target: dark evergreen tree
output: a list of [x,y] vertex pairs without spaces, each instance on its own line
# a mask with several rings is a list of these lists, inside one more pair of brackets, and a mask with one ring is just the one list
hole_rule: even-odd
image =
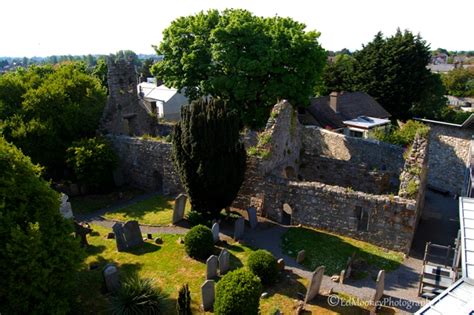
[[173,135],[173,146],[172,157],[182,182],[189,197],[193,210],[215,216],[224,208],[231,205],[236,196],[243,181],[246,165],[246,152],[243,144],[239,139],[240,122],[237,112],[233,110],[229,110],[224,102],[219,100],[213,100],[209,101],[197,100],[188,105],[182,107],[180,121],[175,127]]
[[178,294],[177,305],[177,314],[180,315],[188,315],[192,314],[191,307],[191,297],[189,288],[188,284],[184,284],[180,289]]

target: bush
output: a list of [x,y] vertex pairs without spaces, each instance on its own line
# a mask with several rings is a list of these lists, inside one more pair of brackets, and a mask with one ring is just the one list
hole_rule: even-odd
[[248,266],[251,271],[260,278],[261,282],[266,285],[270,285],[274,283],[277,277],[278,273],[278,269],[277,262],[274,256],[269,252],[265,250],[258,250],[253,252],[249,255],[248,262]]
[[178,295],[177,304],[177,314],[180,315],[189,315],[192,313],[191,310],[191,300],[190,291],[187,283],[180,288]]
[[31,163],[30,158],[23,155],[21,151],[0,137],[0,264],[0,314],[65,314],[70,312],[72,300],[75,296],[75,292],[70,288],[75,288],[76,272],[80,266],[81,250],[78,243],[72,235],[73,229],[72,223],[62,217],[58,210],[60,205],[59,194],[52,189],[48,183],[40,177],[41,168]]
[[262,287],[260,279],[255,275],[249,271],[244,269],[239,269],[228,273],[217,283],[216,290],[216,296],[214,306],[214,311],[216,315],[223,314],[246,314],[250,315],[259,313],[259,303]]
[[413,141],[417,133],[423,136],[427,136],[430,128],[421,122],[416,121],[412,120],[408,120],[401,128],[397,129],[393,129],[390,133],[386,133],[382,131],[377,131],[372,134],[377,139],[381,141],[387,142],[398,145],[406,146],[410,145]]
[[123,282],[121,287],[112,299],[112,308],[111,310],[113,314],[121,315],[130,314],[159,314],[163,312],[161,310],[164,298],[160,290],[154,288],[151,279],[141,279],[136,276],[134,276],[127,279]]
[[96,138],[85,139],[75,142],[67,150],[67,164],[71,167],[74,172],[75,176],[79,182],[87,185],[93,188],[105,188],[113,186],[113,178],[112,173],[117,164],[117,158],[115,153],[106,139],[95,137]]
[[214,248],[214,244],[213,237],[211,230],[207,227],[203,225],[198,225],[194,227],[185,235],[184,242],[186,253],[191,257],[201,259],[205,259],[209,257],[212,253]]
[[199,225],[203,225],[209,227],[211,227],[212,223],[212,220],[210,216],[205,213],[192,210],[187,214],[186,218],[191,226],[193,227]]

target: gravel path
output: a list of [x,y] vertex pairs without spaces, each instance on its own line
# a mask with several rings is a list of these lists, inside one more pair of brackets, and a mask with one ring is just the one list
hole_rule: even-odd
[[[410,314],[418,310],[425,301],[417,296],[418,283],[419,279],[419,270],[421,270],[422,262],[419,258],[408,257],[398,269],[394,271],[386,273],[385,280],[385,294],[384,298],[388,298],[390,303],[397,303],[398,305],[391,304],[397,309],[397,314]],[[288,269],[299,276],[309,279],[312,271],[307,269],[303,266],[296,263],[295,259],[284,254],[280,246],[280,242],[282,235],[290,228],[267,220],[263,218],[259,218],[259,224],[257,228],[253,230],[246,226],[246,231],[244,241],[247,245],[268,250],[277,258],[283,258]],[[345,284],[341,284],[331,281],[330,277],[325,275],[323,279],[322,290],[327,291],[331,289],[336,292],[342,292],[359,298],[366,301],[370,301],[374,295],[375,289],[375,281],[369,277],[361,280],[357,280],[349,279]],[[76,215],[76,220],[111,228],[117,221],[105,219],[103,216],[106,212],[122,208],[148,198],[156,194],[145,194],[124,203],[103,209],[91,214],[85,215]],[[164,234],[184,234],[188,231],[188,226],[153,226],[140,224],[143,233]],[[222,224],[221,229],[221,239],[232,238],[233,232],[233,227]]]

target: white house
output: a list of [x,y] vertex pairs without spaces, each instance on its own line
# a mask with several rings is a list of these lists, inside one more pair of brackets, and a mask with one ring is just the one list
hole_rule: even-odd
[[178,90],[173,88],[167,88],[164,84],[157,86],[154,80],[148,78],[147,82],[140,83],[137,87],[139,96],[153,112],[156,112],[157,117],[160,118],[171,121],[178,121],[180,118],[180,111],[182,106],[188,104],[189,100],[183,93],[178,92]]

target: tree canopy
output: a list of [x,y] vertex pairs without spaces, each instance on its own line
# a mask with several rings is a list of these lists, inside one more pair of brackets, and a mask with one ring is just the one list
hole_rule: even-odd
[[0,76],[0,129],[6,139],[12,142],[22,149],[24,153],[31,157],[34,163],[39,163],[45,167],[49,173],[60,170],[64,166],[66,149],[73,141],[94,135],[99,123],[106,100],[105,90],[98,78],[87,73],[86,66],[81,63],[66,63],[55,66],[33,66]]
[[[440,105],[443,101],[438,78],[426,68],[430,60],[431,53],[427,44],[419,35],[415,36],[411,32],[398,30],[393,36],[385,37],[379,32],[374,39],[358,51],[354,52],[353,57],[342,55],[326,68],[324,76],[324,91],[328,94],[331,90],[342,91],[363,91],[375,98],[395,119],[408,119],[415,113],[425,116],[431,115],[433,111],[438,111]],[[434,99],[433,108],[428,107]]]
[[244,146],[240,141],[239,130],[239,119],[237,113],[233,110],[229,110],[223,101],[213,100],[209,102],[199,100],[182,107],[180,122],[175,126],[173,137],[173,144],[172,157],[184,187],[189,197],[193,210],[216,217],[223,208],[230,206],[236,196],[243,181],[246,165],[246,152]]
[[163,33],[163,40],[159,47],[155,47],[158,54],[164,55],[164,59],[153,66],[153,74],[163,80],[166,85],[184,90],[191,99],[209,95],[228,101],[230,105],[237,109],[247,126],[258,127],[265,123],[271,108],[279,99],[287,99],[294,104],[303,106],[307,104],[324,65],[326,57],[325,52],[318,43],[319,32],[313,31],[305,31],[305,25],[289,18],[275,17],[268,18],[255,16],[245,10],[234,9],[221,12],[214,10],[176,19]]
[[442,79],[445,86],[449,95],[457,96],[462,97],[474,97],[474,68],[471,67],[466,69],[461,67],[462,68],[455,69],[443,75]]
[[75,287],[74,278],[80,262],[80,252],[79,245],[71,234],[73,230],[71,223],[62,218],[59,211],[59,194],[54,191],[45,180],[40,177],[41,167],[32,164],[29,158],[23,155],[21,151],[11,144],[7,143],[4,138],[0,136],[0,240],[0,284],[0,312],[7,314],[66,314],[70,310],[69,303],[74,294],[71,289]]

